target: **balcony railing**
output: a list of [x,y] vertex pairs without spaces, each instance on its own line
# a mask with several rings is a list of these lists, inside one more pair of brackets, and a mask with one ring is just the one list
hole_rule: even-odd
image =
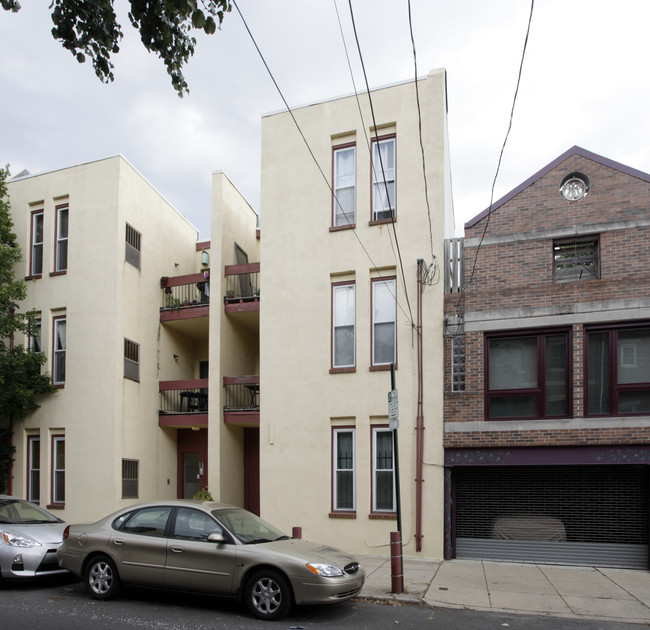
[[187,379],[189,380],[159,381],[160,405],[160,415],[169,415],[208,414],[208,379]]
[[190,307],[205,306],[209,305],[210,288],[209,283],[209,271],[174,277],[165,277],[161,278],[161,310],[172,311]]
[[225,266],[225,292],[224,300],[226,304],[253,302],[259,301],[260,293],[260,263],[250,263]]
[[224,411],[248,411],[259,410],[260,406],[259,388],[260,380],[259,374],[251,376],[224,377],[223,381],[225,394],[224,399]]

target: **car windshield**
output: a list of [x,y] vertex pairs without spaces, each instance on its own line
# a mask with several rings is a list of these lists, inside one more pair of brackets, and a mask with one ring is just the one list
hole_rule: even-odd
[[15,499],[0,499],[0,523],[9,524],[29,524],[52,523],[57,523],[64,522],[53,515],[33,504],[26,501]]
[[289,538],[285,534],[273,526],[267,523],[252,513],[245,510],[237,509],[229,509],[225,510],[216,510],[212,511],[212,515],[219,520],[224,527],[236,538],[241,542],[245,544],[253,544],[269,542]]

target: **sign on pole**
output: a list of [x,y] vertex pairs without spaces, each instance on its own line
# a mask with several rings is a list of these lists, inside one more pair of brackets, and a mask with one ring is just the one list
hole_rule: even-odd
[[389,426],[389,430],[396,430],[399,426],[398,401],[398,394],[397,389],[392,389],[388,394],[388,404]]

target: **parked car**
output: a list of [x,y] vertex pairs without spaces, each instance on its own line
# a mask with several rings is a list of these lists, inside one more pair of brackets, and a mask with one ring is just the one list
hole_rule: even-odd
[[38,576],[68,573],[58,566],[56,554],[63,541],[63,535],[67,523],[47,511],[28,501],[7,495],[0,495],[0,581],[5,578],[32,578]]
[[269,620],[277,619],[287,614],[293,604],[320,604],[344,601],[358,594],[365,580],[365,571],[352,556],[329,546],[290,538],[255,515],[243,509],[217,503],[192,500],[175,500],[136,505],[121,510],[91,525],[72,525],[65,529],[63,546],[57,552],[60,566],[83,578],[88,593],[96,599],[107,600],[117,596],[123,583],[238,597],[256,618]]

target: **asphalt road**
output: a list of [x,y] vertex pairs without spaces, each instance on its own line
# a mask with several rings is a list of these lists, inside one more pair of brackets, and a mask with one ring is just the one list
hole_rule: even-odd
[[329,606],[296,607],[287,618],[274,622],[262,622],[250,617],[240,605],[233,601],[210,597],[131,588],[126,590],[120,599],[108,602],[95,601],[85,593],[81,582],[61,578],[33,583],[10,583],[0,588],[0,630],[112,630],[132,628],[162,630],[213,630],[226,629],[307,630],[318,627],[345,630],[377,630],[391,628],[411,628],[439,630],[476,630],[481,629],[508,630],[648,630],[649,625],[564,619],[555,617],[518,615],[502,615],[498,613],[429,608],[421,606],[352,601]]

